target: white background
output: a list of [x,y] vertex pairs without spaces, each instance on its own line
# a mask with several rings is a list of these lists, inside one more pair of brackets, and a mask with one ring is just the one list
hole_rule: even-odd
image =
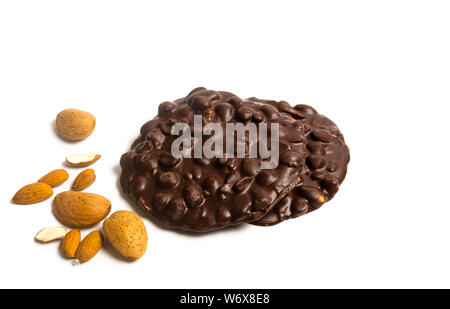
[[[375,288],[450,287],[450,234],[448,116],[450,98],[450,5],[448,1],[157,1],[15,1],[0,1],[0,123],[1,129],[0,288],[318,288]],[[336,122],[344,134],[351,150],[351,160],[347,177],[335,199],[315,213],[267,229],[249,225],[204,235],[194,236],[161,229],[144,218],[149,235],[149,249],[141,260],[131,263],[120,260],[109,250],[104,249],[90,262],[76,267],[59,255],[57,243],[42,245],[34,242],[34,234],[45,226],[59,225],[51,212],[51,201],[25,206],[11,204],[10,199],[19,188],[38,179],[50,170],[63,167],[62,161],[69,153],[98,152],[104,156],[94,166],[98,181],[88,190],[107,196],[113,202],[113,210],[136,209],[122,197],[117,182],[119,157],[127,150],[142,124],[155,116],[159,102],[180,98],[197,86],[234,92],[242,97],[255,96],[270,99],[283,99],[293,104],[310,104]],[[97,126],[92,136],[80,143],[63,142],[55,133],[53,125],[56,114],[63,108],[77,108],[91,111],[97,118]],[[79,170],[69,169],[72,178],[54,192],[67,190]]]

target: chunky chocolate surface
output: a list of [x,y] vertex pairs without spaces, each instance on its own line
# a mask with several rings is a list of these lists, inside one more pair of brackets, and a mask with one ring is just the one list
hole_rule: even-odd
[[[339,185],[343,182],[347,172],[347,168],[350,158],[349,150],[345,143],[344,138],[338,128],[331,120],[324,116],[317,113],[315,109],[307,105],[298,105],[294,108],[304,115],[303,121],[305,130],[307,149],[306,167],[303,177],[303,182],[290,191],[267,215],[251,224],[267,226],[274,225],[288,219],[297,217],[317,209],[326,202],[332,199],[339,189]],[[286,102],[281,102],[258,100],[276,106],[280,109]]]
[[[129,151],[121,157],[121,187],[149,215],[164,225],[182,230],[203,232],[210,231],[245,222],[258,220],[271,210],[290,190],[300,182],[306,156],[305,135],[301,109],[294,109],[288,105],[281,108],[254,100],[243,100],[229,92],[208,90],[204,88],[195,88],[187,97],[171,102],[164,102],[160,104],[157,117],[143,125],[139,136]],[[280,154],[278,167],[271,169],[260,169],[261,157],[253,158],[175,158],[171,153],[172,142],[179,136],[171,136],[171,129],[174,124],[181,122],[193,126],[194,115],[201,115],[203,124],[217,123],[225,130],[225,123],[256,123],[279,124],[279,144]],[[246,138],[246,146],[253,141]]]

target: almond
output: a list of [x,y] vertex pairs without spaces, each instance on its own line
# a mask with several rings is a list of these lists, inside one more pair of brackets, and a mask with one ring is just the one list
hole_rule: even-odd
[[37,203],[45,200],[52,196],[53,192],[52,187],[47,184],[38,182],[25,186],[18,191],[14,196],[12,200],[14,203],[23,205]]
[[58,169],[50,172],[44,176],[40,179],[37,181],[40,182],[45,183],[51,186],[51,187],[55,187],[65,182],[69,177],[69,175],[67,171],[63,169]]
[[65,225],[80,228],[89,227],[103,220],[109,213],[111,209],[111,202],[103,196],[97,194],[71,191],[67,191],[56,195],[53,205],[53,211],[56,217]]
[[75,258],[81,263],[87,262],[95,256],[101,248],[103,244],[103,237],[99,231],[93,231],[86,236],[81,242],[76,250],[75,254]]
[[38,233],[35,237],[36,240],[44,243],[63,238],[66,234],[68,230],[64,227],[59,226],[61,227],[50,227],[43,229],[40,231]]
[[103,230],[106,237],[115,249],[123,256],[130,259],[138,259],[143,256],[147,248],[148,237],[145,226],[141,218],[133,212],[122,210],[114,213],[103,222]]
[[66,109],[57,114],[56,120],[56,129],[59,135],[69,140],[77,141],[82,140],[88,137],[93,131],[95,127],[96,122],[96,118],[91,114],[87,112],[75,109]]
[[73,185],[72,186],[72,190],[77,191],[81,191],[85,189],[91,185],[96,179],[96,175],[94,170],[92,169],[86,169],[79,174],[74,181]]
[[67,257],[69,258],[73,258],[75,257],[75,253],[80,243],[81,238],[81,234],[79,230],[78,229],[74,229],[67,233],[64,238],[62,242],[62,250]]
[[101,158],[101,155],[93,153],[85,153],[83,154],[73,154],[66,157],[66,161],[69,166],[76,167],[85,167],[90,165],[94,163],[99,159]]

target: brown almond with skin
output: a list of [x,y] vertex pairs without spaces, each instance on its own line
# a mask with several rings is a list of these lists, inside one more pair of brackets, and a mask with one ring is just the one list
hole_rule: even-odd
[[16,193],[12,199],[12,202],[22,205],[32,204],[44,201],[52,196],[53,192],[52,188],[48,184],[37,182],[39,183],[34,183],[23,187]]
[[76,250],[75,254],[75,258],[81,263],[87,262],[91,259],[96,255],[103,245],[103,237],[99,231],[93,231],[86,236],[81,242]]
[[75,257],[75,253],[80,243],[81,238],[81,234],[79,230],[78,229],[74,229],[67,233],[62,241],[62,250],[67,257],[69,258],[73,258]]
[[66,139],[74,141],[82,140],[88,137],[93,131],[95,127],[96,122],[96,118],[91,114],[85,111],[74,109],[66,109],[57,114],[56,120],[56,127],[58,134]]
[[53,212],[58,219],[65,225],[77,228],[83,228],[91,226],[103,220],[109,213],[111,209],[111,202],[103,196],[97,194],[72,191],[68,191],[57,194],[53,203]]
[[96,178],[95,170],[91,169],[86,169],[79,174],[74,181],[72,185],[72,190],[77,191],[81,191],[85,189],[95,182]]
[[69,175],[67,171],[63,169],[57,169],[50,172],[38,180],[38,182],[45,183],[51,186],[51,187],[55,187],[60,185],[66,181],[69,177]]
[[129,259],[138,259],[143,256],[147,248],[148,237],[145,226],[141,218],[136,214],[130,211],[121,210],[114,213],[103,222],[103,231],[107,239],[118,252],[123,256]]

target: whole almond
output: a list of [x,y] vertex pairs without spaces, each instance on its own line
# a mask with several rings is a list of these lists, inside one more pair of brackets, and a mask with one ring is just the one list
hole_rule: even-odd
[[66,109],[57,114],[56,120],[56,128],[58,133],[63,137],[69,140],[77,141],[82,140],[88,137],[93,131],[95,127],[96,122],[96,118],[91,114],[87,112],[75,109]]
[[79,174],[74,181],[72,185],[72,190],[77,191],[81,191],[85,189],[91,185],[96,179],[96,175],[94,170],[92,169],[86,169]]
[[82,154],[73,154],[66,157],[66,162],[69,166],[74,167],[85,167],[90,165],[94,163],[99,159],[101,158],[101,155],[94,153],[84,153]]
[[69,177],[69,175],[67,171],[63,169],[58,169],[50,172],[38,180],[38,182],[46,183],[52,187],[55,187],[65,182]]
[[79,230],[78,229],[74,229],[67,233],[64,238],[62,242],[62,250],[67,257],[69,258],[73,258],[75,257],[75,253],[80,243],[81,238],[81,234]]
[[148,238],[145,226],[141,218],[133,212],[122,210],[114,213],[103,222],[103,230],[106,237],[115,249],[123,256],[130,259],[138,259],[143,256],[147,248],[147,244]]
[[64,227],[59,226],[61,227],[50,227],[43,229],[40,231],[38,233],[35,237],[36,240],[44,243],[52,241],[63,238],[66,234],[68,230]]
[[82,228],[91,226],[103,220],[109,213],[111,209],[111,202],[103,196],[97,194],[72,191],[67,191],[56,195],[53,205],[53,211],[56,217],[65,225],[78,228]]
[[51,197],[53,193],[52,187],[45,183],[34,183],[23,187],[16,193],[12,199],[14,203],[23,205],[37,203],[45,200]]
[[95,256],[101,248],[103,244],[103,237],[99,231],[93,231],[86,236],[81,242],[76,250],[75,254],[75,258],[81,263],[87,262]]

